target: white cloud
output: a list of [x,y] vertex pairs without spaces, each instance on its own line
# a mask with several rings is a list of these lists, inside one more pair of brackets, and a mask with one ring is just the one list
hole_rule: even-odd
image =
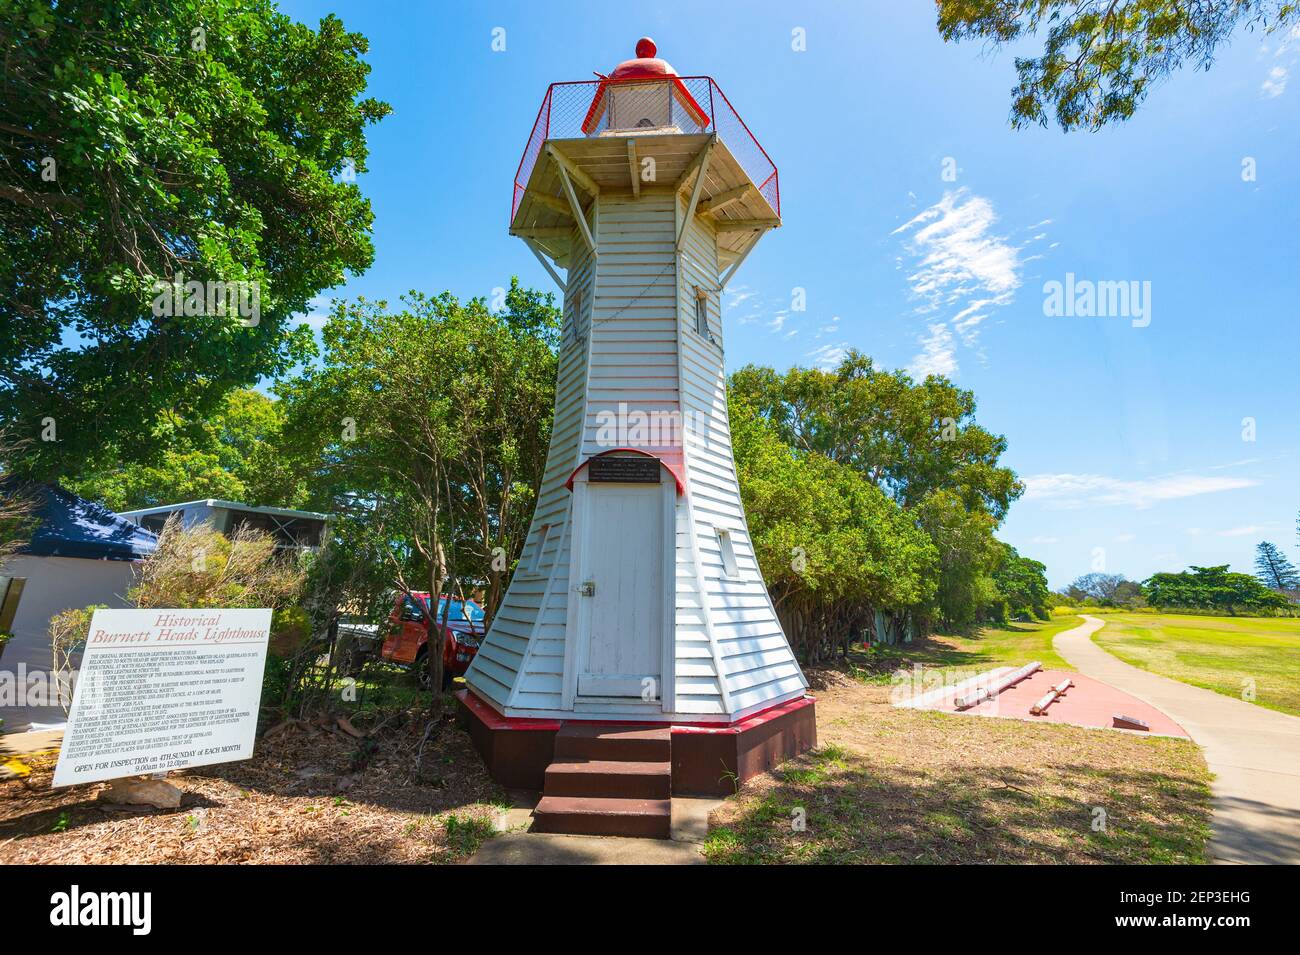
[[971,196],[965,188],[946,193],[939,201],[893,231],[895,235],[915,229],[907,243],[908,249],[916,259],[916,270],[909,278],[914,293],[936,308],[963,300],[973,287],[997,294],[1012,292],[1020,285],[1018,250],[1004,239],[989,232],[997,220],[991,201],[979,196]]
[[[964,189],[946,192],[939,201],[890,233],[901,236],[911,260],[907,278],[912,296],[921,302],[915,310],[918,315],[953,312],[944,320],[967,347],[976,347],[980,325],[996,307],[1008,305],[1022,282],[1023,261],[1020,249],[1047,236],[1039,232],[1019,248],[992,230],[999,220],[991,202]],[[913,361],[913,367],[944,367],[941,373],[951,375],[958,369],[950,332],[944,347],[933,320],[928,320],[928,334],[918,339],[924,350]],[[1030,228],[1040,228],[1046,221]]]
[[1250,536],[1267,533],[1276,527],[1256,525],[1243,525],[1218,532],[1218,536],[1225,537]]
[[815,337],[819,339],[826,335],[837,334],[840,330],[840,316],[833,316],[828,323],[820,327],[815,333]]
[[1053,536],[1036,536],[1031,539],[1031,543],[1038,544],[1053,544],[1057,543],[1059,539]]
[[1282,95],[1286,90],[1289,74],[1289,68],[1279,65],[1271,68],[1261,85],[1261,95],[1267,98],[1275,98]]
[[1034,475],[1025,478],[1026,489],[1025,500],[1037,500],[1054,507],[1072,509],[1090,506],[1130,506],[1141,510],[1160,502],[1255,486],[1260,482],[1252,479],[1204,476],[1191,474],[1171,475],[1135,480],[1125,480],[1098,474],[1075,474],[1063,473]]
[[766,323],[766,327],[773,332],[778,332],[782,330],[788,318],[788,313],[784,312],[777,312],[771,320]]
[[728,290],[726,305],[726,309],[733,309],[737,307],[754,296],[755,292],[743,285],[741,286],[736,286]]
[[1136,540],[1137,535],[1133,533],[1126,533],[1117,534],[1113,539],[1113,542],[1118,543],[1126,543]]
[[825,370],[833,370],[846,356],[848,352],[848,343],[833,344],[823,345],[805,354],[811,359],[816,367]]
[[953,376],[957,368],[953,335],[946,325],[939,323],[929,325],[929,334],[918,341],[922,346],[922,351],[914,357],[908,368],[909,373],[915,378],[922,379],[929,375]]

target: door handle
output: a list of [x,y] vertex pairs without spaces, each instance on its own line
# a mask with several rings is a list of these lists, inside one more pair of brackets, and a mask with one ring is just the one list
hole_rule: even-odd
[[584,581],[580,586],[579,591],[582,596],[590,597],[595,595],[595,581]]

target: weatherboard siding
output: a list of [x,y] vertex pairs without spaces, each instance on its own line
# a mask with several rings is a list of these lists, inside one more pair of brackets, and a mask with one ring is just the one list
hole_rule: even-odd
[[[587,718],[596,710],[610,716],[645,717],[641,704],[578,700],[565,709],[565,664],[578,658],[566,645],[574,540],[573,494],[565,485],[579,464],[626,441],[614,441],[600,428],[623,410],[666,415],[686,424],[685,445],[664,446],[662,434],[635,444],[677,465],[686,489],[676,500],[674,516],[671,680],[665,683],[664,711],[669,718],[726,719],[799,694],[807,686],[785,639],[757,567],[736,483],[727,418],[717,235],[701,216],[688,225],[680,254],[675,243],[687,202],[684,197],[647,193],[640,197],[601,197],[587,213],[600,256],[592,256],[575,232],[568,272],[552,436],[537,506],[516,572],[466,680],[481,695],[510,715],[574,713]],[[730,532],[739,576],[726,576],[716,534],[718,527]],[[696,288],[707,291],[708,337],[696,330]]]
[[[680,267],[679,304],[682,321],[681,371],[683,412],[694,425],[685,449],[685,462],[693,515],[699,575],[702,581],[714,655],[729,713],[752,710],[802,692],[807,685],[781,628],[754,554],[736,478],[727,409],[716,233],[704,219],[697,217],[686,226]],[[728,531],[735,556],[737,576],[726,575],[717,534],[718,529]],[[706,291],[707,336],[699,333],[694,325],[697,288]]]

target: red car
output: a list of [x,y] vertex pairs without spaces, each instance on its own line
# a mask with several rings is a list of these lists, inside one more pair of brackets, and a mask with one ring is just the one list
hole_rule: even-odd
[[[381,647],[380,655],[384,660],[414,666],[422,687],[429,682],[428,650],[430,602],[428,593],[405,593],[397,596],[389,618],[388,635]],[[476,654],[484,633],[485,612],[475,600],[464,600],[444,594],[440,596],[434,619],[435,626],[444,633],[444,686],[449,685],[454,677],[463,675]]]

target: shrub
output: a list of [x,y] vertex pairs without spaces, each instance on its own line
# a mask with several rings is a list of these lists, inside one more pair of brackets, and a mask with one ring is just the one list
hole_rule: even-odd
[[262,532],[240,527],[227,537],[204,523],[185,529],[175,517],[169,519],[159,538],[155,552],[142,563],[137,584],[127,594],[138,608],[270,608],[275,611],[295,603],[307,573],[295,555],[277,555],[273,538]]

